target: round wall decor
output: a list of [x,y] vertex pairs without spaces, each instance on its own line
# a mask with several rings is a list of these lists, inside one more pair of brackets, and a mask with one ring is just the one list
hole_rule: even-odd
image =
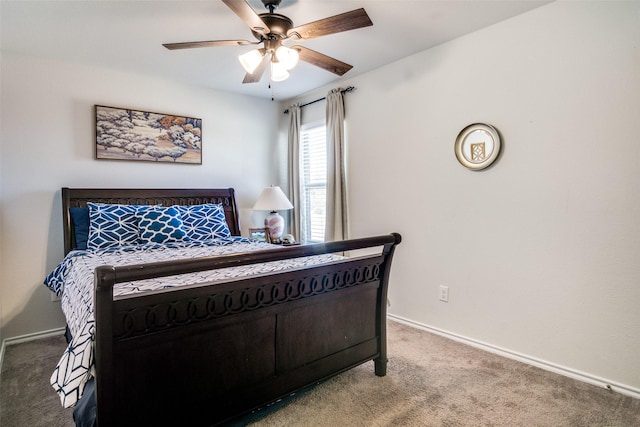
[[462,165],[472,170],[478,170],[483,169],[491,165],[497,158],[500,152],[501,144],[499,133],[493,126],[485,124],[476,123],[465,127],[459,134],[455,143],[455,153],[458,160]]

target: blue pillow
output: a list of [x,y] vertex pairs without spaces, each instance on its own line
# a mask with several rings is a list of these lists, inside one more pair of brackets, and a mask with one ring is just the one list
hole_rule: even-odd
[[74,231],[75,241],[75,246],[71,249],[76,250],[86,250],[89,231],[89,207],[71,207],[69,210],[72,222],[72,226]]
[[186,234],[181,216],[177,209],[170,207],[147,207],[138,209],[136,216],[138,221],[139,241],[144,244],[151,243],[156,243],[179,242],[189,240]]
[[135,205],[105,204],[88,202],[87,205],[89,209],[89,229],[87,245],[87,249],[102,249],[130,245],[135,245],[139,243],[138,229],[136,215],[137,210],[139,206]]
[[221,204],[203,204],[199,205],[177,205],[173,206],[181,215],[186,233],[189,239],[195,241],[202,241],[220,238],[226,238],[231,236],[225,217],[224,210]]

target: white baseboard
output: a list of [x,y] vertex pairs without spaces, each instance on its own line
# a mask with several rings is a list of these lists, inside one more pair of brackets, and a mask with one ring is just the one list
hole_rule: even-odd
[[640,399],[640,389],[611,381],[586,373],[552,363],[488,344],[480,341],[462,336],[394,315],[389,314],[388,318],[399,323],[439,335],[461,343],[511,359],[555,373],[574,379],[610,390],[639,399]]
[[53,336],[63,335],[65,332],[65,328],[57,328],[49,330],[10,338],[3,340],[0,350],[0,372],[1,374],[3,359],[4,359],[5,349],[7,346],[45,338]]

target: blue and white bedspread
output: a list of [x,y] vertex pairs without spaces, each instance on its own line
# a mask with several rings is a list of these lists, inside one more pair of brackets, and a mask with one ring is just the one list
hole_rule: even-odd
[[[80,398],[87,382],[94,374],[94,323],[93,300],[94,272],[96,267],[103,265],[120,266],[180,259],[195,258],[216,255],[223,255],[267,249],[272,246],[245,238],[233,237],[202,242],[176,243],[131,246],[93,251],[71,251],[46,279],[44,283],[60,297],[62,307],[68,326],[73,337],[58,364],[50,380],[51,384],[58,394],[64,407],[72,407]],[[119,283],[114,286],[114,296],[122,295],[240,277],[313,265],[342,258],[338,255],[326,254],[280,261],[227,268],[126,283]]]

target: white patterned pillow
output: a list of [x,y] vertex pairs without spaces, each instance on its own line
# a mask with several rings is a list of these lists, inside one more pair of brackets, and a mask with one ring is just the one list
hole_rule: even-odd
[[225,217],[224,210],[221,204],[203,204],[199,205],[191,205],[187,206],[181,205],[172,206],[181,214],[186,233],[189,239],[195,241],[202,241],[220,238],[226,238],[231,236]]
[[144,244],[151,243],[162,243],[188,241],[189,239],[186,234],[181,215],[178,210],[172,207],[146,207],[138,209],[136,216],[138,221],[138,227],[140,242]]
[[105,204],[88,202],[87,205],[89,209],[89,230],[87,244],[87,249],[102,249],[120,246],[135,245],[139,243],[136,215],[137,205]]

